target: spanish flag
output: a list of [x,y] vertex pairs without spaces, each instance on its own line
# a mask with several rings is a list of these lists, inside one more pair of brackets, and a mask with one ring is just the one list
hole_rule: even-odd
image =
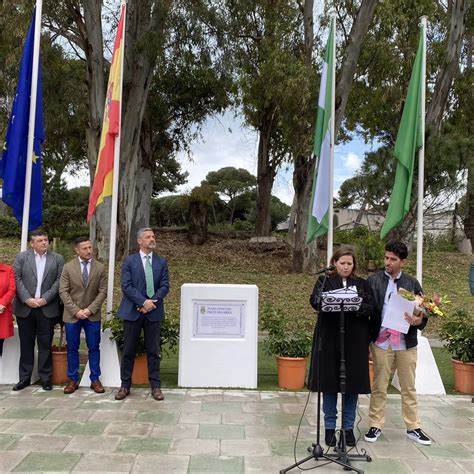
[[87,220],[89,223],[97,207],[103,202],[105,197],[112,196],[112,190],[114,167],[114,157],[116,140],[120,140],[120,130],[122,75],[122,66],[124,42],[124,26],[126,11],[126,6],[123,2],[115,41],[105,103],[102,130],[99,150],[99,154],[92,189],[90,194]]

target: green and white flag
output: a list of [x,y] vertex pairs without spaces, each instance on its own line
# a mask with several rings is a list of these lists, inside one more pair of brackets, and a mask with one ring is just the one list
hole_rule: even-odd
[[334,115],[332,96],[333,79],[335,72],[333,56],[335,29],[335,20],[332,19],[325,55],[324,62],[322,67],[317,116],[314,139],[313,152],[317,160],[313,182],[312,196],[310,203],[306,243],[308,244],[316,238],[327,233],[329,226],[329,221],[330,193],[332,188],[331,183],[333,176],[331,176],[331,147],[335,141],[332,135],[331,119]]
[[422,90],[424,86],[422,78],[422,67],[424,59],[424,34],[422,26],[418,48],[409,85],[406,99],[396,141],[394,154],[397,160],[397,165],[394,185],[389,205],[380,234],[381,240],[394,228],[403,222],[410,208],[415,156],[416,151],[423,146],[424,140],[423,122],[421,117],[422,105]]

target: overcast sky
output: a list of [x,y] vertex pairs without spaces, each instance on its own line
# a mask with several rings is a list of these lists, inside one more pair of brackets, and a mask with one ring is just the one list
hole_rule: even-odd
[[[244,127],[240,117],[235,118],[233,112],[228,112],[224,115],[208,119],[201,132],[202,137],[191,146],[191,161],[186,153],[178,153],[178,159],[182,166],[182,170],[189,171],[188,182],[178,188],[177,193],[181,194],[190,191],[193,187],[198,186],[210,171],[215,171],[221,168],[231,166],[238,168],[244,168],[256,176],[257,168],[257,133]],[[373,149],[374,145],[366,144],[361,140],[357,138],[344,145],[337,145],[335,151],[335,177],[334,190],[335,196],[341,184],[347,179],[355,175],[363,161],[364,153]],[[292,183],[292,166],[288,164],[283,166],[276,177],[272,193],[285,203],[291,205],[294,193]],[[89,185],[88,171],[84,171],[76,177],[66,176],[68,187],[73,187]]]
[[[220,117],[209,119],[202,130],[202,140],[195,143],[192,147],[192,162],[184,153],[177,156],[183,169],[189,172],[188,183],[179,188],[178,193],[185,192],[200,184],[208,172],[229,166],[246,169],[256,176],[257,168],[257,133],[245,128],[239,118],[234,118],[233,113],[229,112]],[[354,139],[348,144],[335,146],[335,194],[343,181],[353,176],[362,164],[364,153],[370,150],[371,146],[358,139]],[[287,204],[291,204],[293,197],[292,175],[293,169],[291,165],[284,165],[276,177],[272,193]]]

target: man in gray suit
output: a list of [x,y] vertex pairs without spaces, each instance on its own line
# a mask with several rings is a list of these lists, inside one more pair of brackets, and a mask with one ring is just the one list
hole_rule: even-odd
[[19,381],[13,388],[14,391],[21,390],[30,385],[34,362],[34,353],[35,341],[38,346],[38,373],[43,390],[51,390],[52,360],[51,349],[55,320],[60,314],[59,286],[64,260],[62,256],[48,250],[49,242],[47,234],[42,231],[36,231],[31,234],[30,243],[31,249],[18,254],[13,265],[16,281],[16,295],[13,310],[17,320],[20,342]]

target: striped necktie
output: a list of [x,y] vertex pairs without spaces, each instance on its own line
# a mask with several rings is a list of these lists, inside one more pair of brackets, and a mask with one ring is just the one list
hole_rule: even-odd
[[84,286],[87,286],[88,279],[89,275],[87,267],[88,261],[81,261],[82,265],[83,263],[82,277]]

